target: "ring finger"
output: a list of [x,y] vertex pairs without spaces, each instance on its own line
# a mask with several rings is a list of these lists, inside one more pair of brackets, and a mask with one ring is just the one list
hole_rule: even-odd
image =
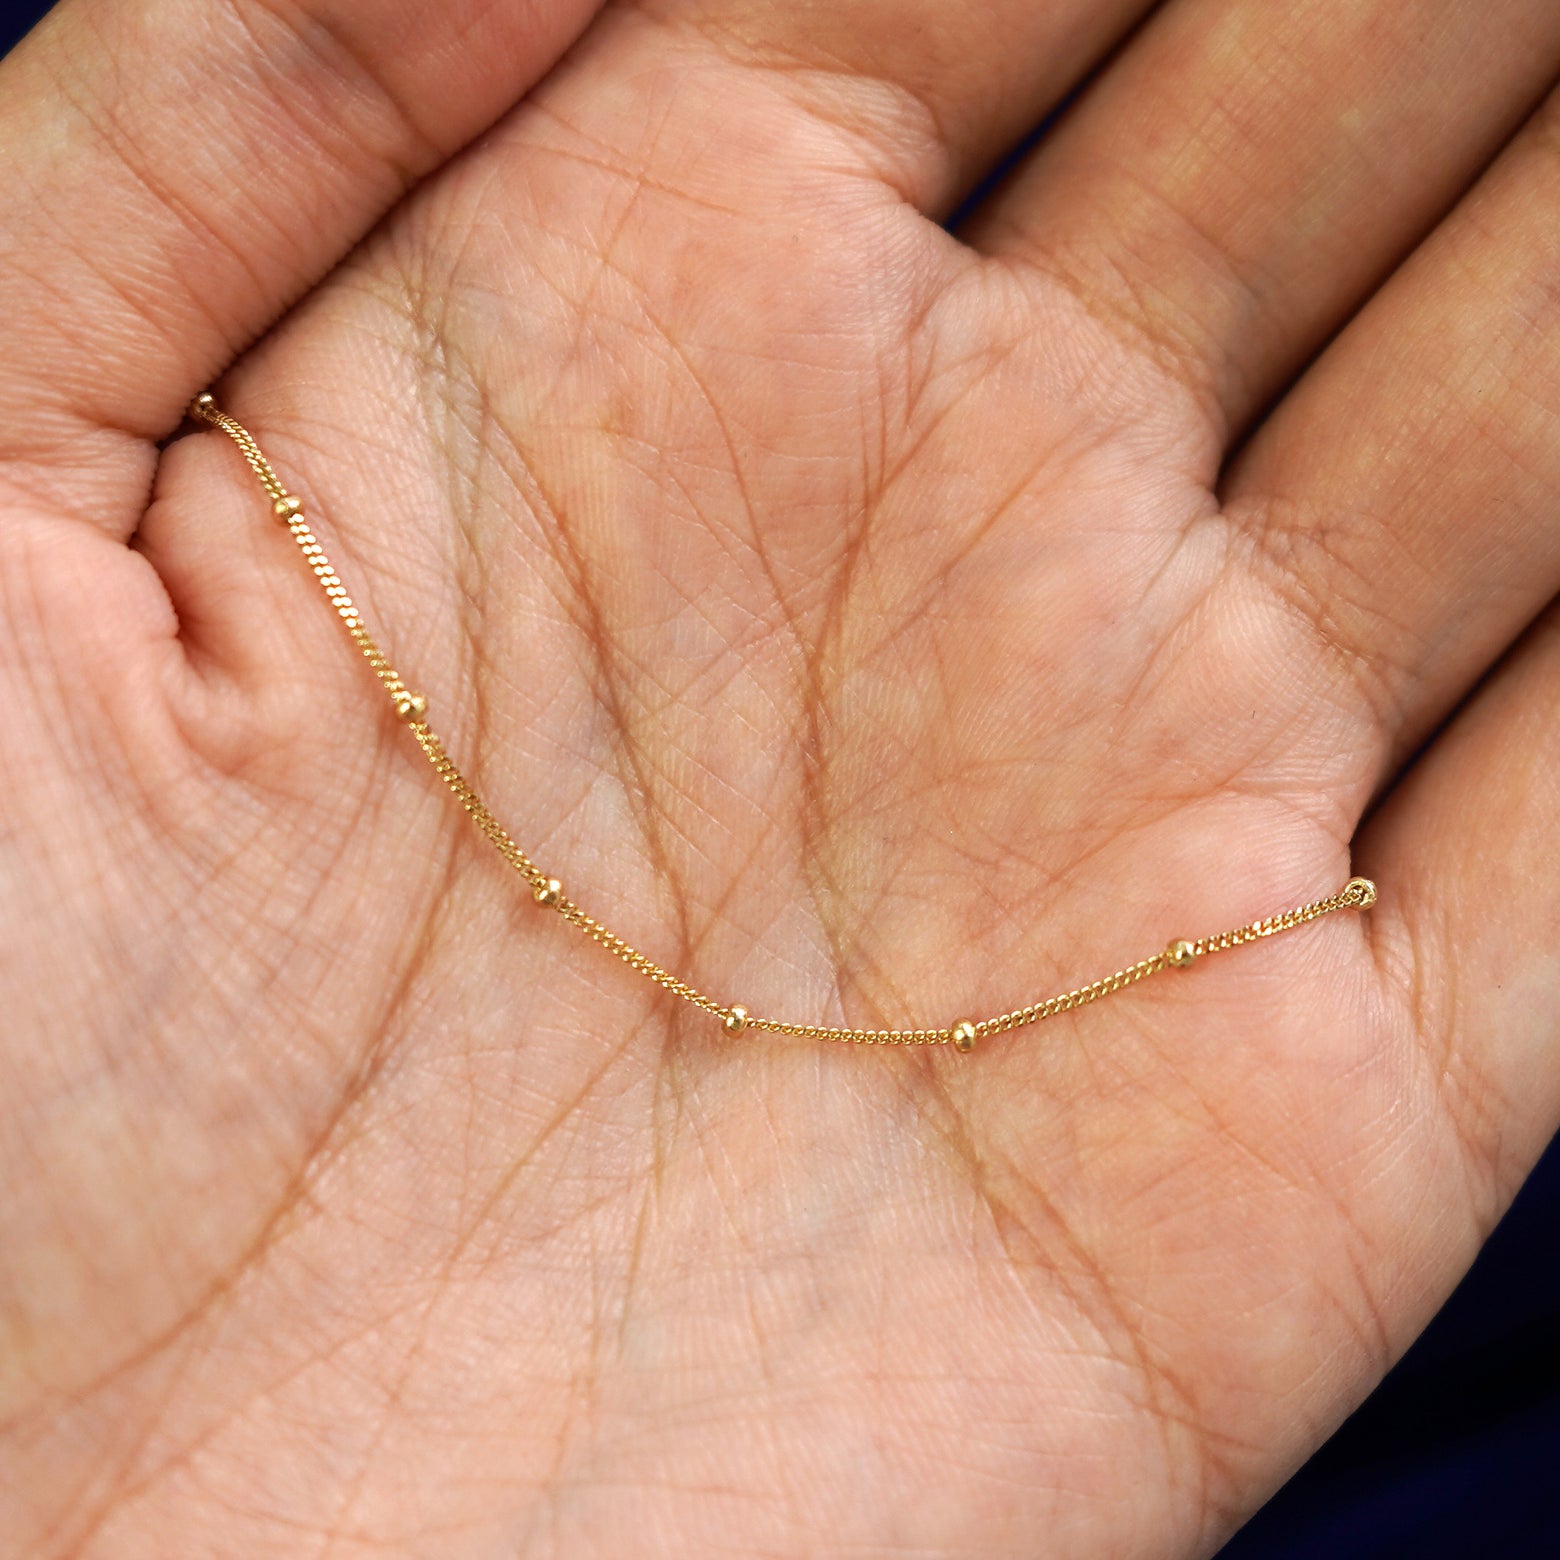
[[1190,389],[1225,443],[1233,438],[1427,232],[1537,104],[1560,65],[1560,9],[1549,0],[1323,0],[1303,6],[1257,6],[1238,0],[1179,0],[1161,11],[965,232],[975,246],[1059,277],[1090,309]]

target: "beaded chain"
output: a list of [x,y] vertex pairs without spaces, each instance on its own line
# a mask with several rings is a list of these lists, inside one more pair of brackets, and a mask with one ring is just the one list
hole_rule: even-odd
[[1080,987],[1007,1013],[977,1021],[964,1017],[941,1029],[865,1028],[793,1022],[751,1014],[742,1004],[721,1002],[673,974],[596,919],[565,893],[561,882],[538,866],[504,829],[451,758],[428,722],[428,698],[408,686],[377,644],[305,517],[302,500],[287,491],[251,433],[204,392],[190,404],[191,416],[223,431],[235,442],[270,498],[275,516],[284,523],[349,634],[432,767],[488,841],[529,886],[536,903],[557,913],[625,964],[675,996],[713,1016],[729,1035],[749,1030],[829,1041],[905,1045],[952,1044],[961,1054],[973,1051],[978,1041],[1033,1024],[1093,1002],[1167,969],[1188,970],[1202,957],[1281,933],[1343,908],[1365,909],[1376,901],[1376,887],[1368,878],[1354,877],[1333,894],[1233,929],[1197,939],[1176,939],[1160,951]]

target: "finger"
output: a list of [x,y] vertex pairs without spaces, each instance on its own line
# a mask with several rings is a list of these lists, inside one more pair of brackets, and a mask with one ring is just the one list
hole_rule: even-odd
[[1560,587],[1560,160],[1560,97],[1557,93],[1464,202],[1302,380],[1228,475],[1225,506],[1250,561],[1324,650],[1317,674],[1377,722],[1390,769],[1415,748]]
[[1154,6],[1156,0],[987,0],[976,7],[943,0],[812,0],[798,5],[766,0],[653,0],[643,8],[676,25],[699,30],[737,61],[783,78],[812,112],[857,131],[871,148],[885,176],[924,212],[943,215]]
[[[7,350],[0,362],[0,458],[47,487],[63,465],[75,479],[151,460],[134,442],[167,434],[188,398],[344,253],[407,186],[499,115],[547,68],[594,11],[596,0],[523,0],[517,4],[277,0],[67,0],[0,67],[0,317],[6,321]],[[124,529],[129,514],[121,507],[103,519]]]
[[1223,433],[1240,428],[1309,357],[1462,191],[1537,102],[1560,64],[1560,9],[1547,0],[1367,0],[1322,0],[1306,6],[1255,6],[1240,0],[1182,0],[1162,11],[964,233],[980,249],[1030,262],[1080,295],[1087,307],[1187,386]]
[[1407,995],[1424,1040],[1426,1077],[1438,1085],[1466,1158],[1486,1229],[1504,1207],[1560,1122],[1560,879],[1555,870],[1555,840],[1560,837],[1560,608],[1549,608],[1482,690],[1383,803],[1360,842],[1360,856],[1390,889],[1375,906],[1372,932],[1379,960]]

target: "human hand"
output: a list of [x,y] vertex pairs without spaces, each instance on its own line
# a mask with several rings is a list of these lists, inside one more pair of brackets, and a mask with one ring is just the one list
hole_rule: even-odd
[[[1557,949],[1560,393],[1554,107],[1521,126],[1560,68],[1560,16],[1549,3],[1268,6],[1171,0],[956,237],[935,222],[1119,40],[1142,6],[673,0],[638,7],[68,4],[0,70],[0,432],[4,833],[0,837],[0,1308],[7,1551],[43,1555],[1177,1555],[1208,1552],[1368,1390],[1453,1285],[1555,1124]],[[355,597],[500,818],[583,905],[700,986],[785,1018],[911,1025],[1012,1008],[1163,946],[1332,891],[1356,868],[1378,879],[1382,901],[959,1055],[728,1037],[539,911],[427,771],[226,441],[209,432],[157,447],[219,372],[222,393],[303,498]]]

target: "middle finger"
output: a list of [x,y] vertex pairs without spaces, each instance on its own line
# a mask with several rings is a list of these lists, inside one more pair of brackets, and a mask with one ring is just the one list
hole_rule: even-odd
[[636,7],[675,27],[693,29],[738,64],[763,69],[787,80],[807,108],[827,120],[848,124],[872,146],[885,177],[929,215],[941,216],[1149,11],[1156,0],[984,0],[972,5],[938,0],[647,0]]

